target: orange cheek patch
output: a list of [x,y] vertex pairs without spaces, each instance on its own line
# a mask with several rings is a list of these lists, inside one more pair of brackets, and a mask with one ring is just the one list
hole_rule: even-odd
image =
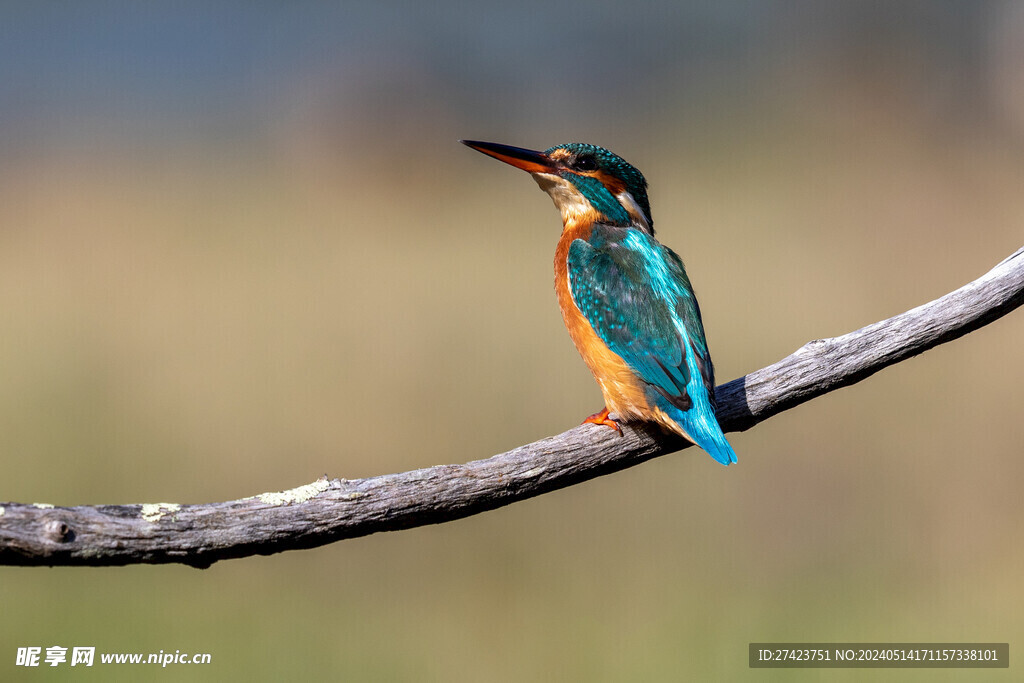
[[585,174],[597,179],[600,182],[610,191],[614,197],[626,191],[625,183],[619,179],[602,171],[595,171]]

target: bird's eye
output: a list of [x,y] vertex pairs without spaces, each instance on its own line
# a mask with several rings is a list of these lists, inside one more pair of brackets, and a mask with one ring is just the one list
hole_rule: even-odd
[[575,162],[575,166],[578,170],[585,171],[592,171],[597,169],[597,164],[596,160],[593,156],[587,155],[578,157]]

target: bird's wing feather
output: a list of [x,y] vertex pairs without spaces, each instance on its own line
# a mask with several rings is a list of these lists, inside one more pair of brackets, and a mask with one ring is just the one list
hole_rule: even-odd
[[708,352],[699,310],[682,263],[676,254],[639,230],[596,225],[589,240],[576,239],[570,246],[568,254],[569,283],[574,302],[601,339],[633,369],[642,380],[653,387],[672,404],[686,412],[692,405],[693,397],[687,389],[692,375],[686,351],[690,347],[709,400],[713,401],[713,369]]

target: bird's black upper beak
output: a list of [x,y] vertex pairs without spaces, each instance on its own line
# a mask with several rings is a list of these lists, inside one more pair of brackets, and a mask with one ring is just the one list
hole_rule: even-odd
[[482,153],[530,173],[556,173],[558,168],[556,162],[543,152],[495,143],[467,140],[461,140],[462,143]]

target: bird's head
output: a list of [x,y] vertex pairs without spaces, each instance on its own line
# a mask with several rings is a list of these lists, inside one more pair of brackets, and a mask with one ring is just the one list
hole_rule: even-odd
[[626,227],[632,225],[653,235],[653,224],[647,192],[647,183],[640,171],[615,154],[599,146],[582,143],[570,143],[555,146],[543,152],[494,143],[464,140],[463,144],[494,158],[531,173],[538,185],[551,196],[562,217],[565,227],[598,222]]

